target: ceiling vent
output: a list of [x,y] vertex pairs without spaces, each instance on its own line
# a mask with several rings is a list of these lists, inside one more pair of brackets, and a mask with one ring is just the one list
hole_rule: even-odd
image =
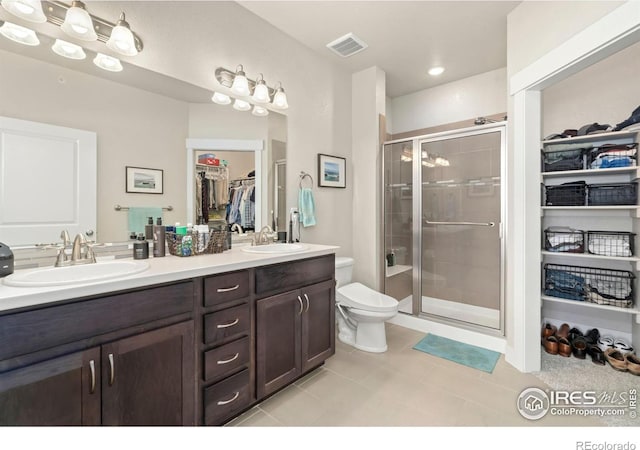
[[328,48],[337,54],[343,57],[348,57],[353,55],[367,48],[369,46],[366,43],[352,33],[349,33],[327,44]]

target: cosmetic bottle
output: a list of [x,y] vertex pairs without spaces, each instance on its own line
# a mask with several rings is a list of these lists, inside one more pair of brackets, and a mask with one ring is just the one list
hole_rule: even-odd
[[153,217],[148,217],[148,222],[146,226],[145,224],[145,233],[144,235],[145,239],[149,240],[153,240]]
[[165,235],[165,228],[162,224],[162,218],[159,217],[156,224],[153,229],[153,257],[165,257],[165,242],[166,244]]
[[149,259],[149,244],[144,235],[140,233],[136,241],[133,245],[133,259]]

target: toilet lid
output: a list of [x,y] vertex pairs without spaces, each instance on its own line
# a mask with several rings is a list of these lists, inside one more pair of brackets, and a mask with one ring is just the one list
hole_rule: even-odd
[[343,305],[368,311],[381,312],[388,312],[397,311],[398,307],[398,301],[389,296],[373,290],[359,283],[352,283],[342,287],[337,290],[338,302]]

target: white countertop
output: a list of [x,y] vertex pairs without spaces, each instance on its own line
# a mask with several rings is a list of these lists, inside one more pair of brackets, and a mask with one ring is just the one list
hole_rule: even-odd
[[[159,258],[149,257],[149,267],[146,271],[129,276],[82,284],[44,287],[14,287],[5,285],[0,282],[0,313],[71,299],[157,284],[170,282],[260,266],[302,259],[334,253],[338,246],[305,244],[308,248],[303,252],[284,254],[260,254],[244,252],[239,247],[217,254],[178,257],[169,255]],[[39,269],[24,269],[25,272]]]

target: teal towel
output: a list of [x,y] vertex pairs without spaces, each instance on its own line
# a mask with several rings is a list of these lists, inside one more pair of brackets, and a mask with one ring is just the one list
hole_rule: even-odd
[[162,217],[162,207],[130,207],[128,211],[128,232],[134,232],[137,234],[144,233],[146,224],[148,224],[148,218],[153,216],[153,223],[155,224],[158,217]]
[[312,190],[309,188],[302,188],[299,192],[299,205],[300,221],[304,227],[307,227],[316,225],[315,210],[315,204]]

